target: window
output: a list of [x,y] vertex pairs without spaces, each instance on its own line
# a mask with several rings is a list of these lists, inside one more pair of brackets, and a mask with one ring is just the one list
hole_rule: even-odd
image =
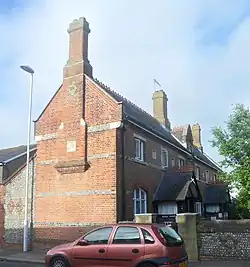
[[125,227],[118,227],[117,231],[116,232],[113,240],[113,244],[141,244],[141,241],[139,231],[136,227],[127,227],[123,226]]
[[111,233],[113,228],[111,227],[104,227],[106,228],[99,229],[92,232],[86,235],[84,238],[88,243],[89,244],[107,244],[109,239],[109,237]]
[[142,140],[136,137],[134,140],[135,140],[135,158],[140,161],[144,161],[145,159],[145,141]]
[[220,212],[220,208],[219,205],[207,205],[206,208],[206,212],[209,213],[216,213]]
[[166,241],[168,246],[174,246],[183,245],[183,239],[179,235],[172,227],[166,226],[161,227],[160,225],[160,227],[156,227],[156,229],[160,236]]
[[175,160],[176,159],[172,158],[171,163],[172,167],[175,167]]
[[168,166],[168,151],[166,149],[162,148],[161,151],[161,163],[163,168],[169,167]]
[[158,206],[158,210],[159,214],[174,215],[178,213],[178,208],[176,203],[174,202],[172,203],[160,203]]
[[152,236],[147,230],[143,229],[141,229],[143,234],[145,244],[153,244],[155,242],[153,237]]
[[214,174],[213,177],[213,182],[216,182],[216,174]]
[[205,176],[206,181],[208,184],[209,180],[209,171],[206,171]]
[[200,178],[200,167],[198,166],[196,166],[196,179],[199,180]]
[[202,213],[202,209],[201,202],[196,202],[195,205],[195,212],[201,215]]
[[155,159],[156,159],[157,155],[156,154],[156,150],[152,150],[152,158]]
[[179,168],[183,167],[185,164],[185,160],[183,158],[179,158]]
[[137,189],[135,189],[133,193],[133,200],[134,214],[143,214],[147,212],[147,195],[145,191],[143,189],[139,188]]

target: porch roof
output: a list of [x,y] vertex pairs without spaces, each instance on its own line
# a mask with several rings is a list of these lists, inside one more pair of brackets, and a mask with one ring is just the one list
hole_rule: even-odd
[[230,201],[230,197],[227,185],[219,184],[207,184],[201,181],[197,181],[202,197],[204,205],[205,204],[221,204],[226,203]]
[[153,202],[160,201],[169,201],[184,200],[186,197],[191,181],[193,174],[189,172],[185,172],[187,173],[165,173],[162,178],[160,183],[159,184],[153,197]]

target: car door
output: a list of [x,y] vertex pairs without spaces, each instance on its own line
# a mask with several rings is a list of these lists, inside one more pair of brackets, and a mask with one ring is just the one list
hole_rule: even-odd
[[82,240],[84,240],[85,244],[84,245],[80,245],[76,243],[72,249],[72,258],[73,266],[76,267],[82,267],[86,266],[91,267],[101,267],[106,266],[107,252],[108,244],[113,228],[114,227],[104,227],[95,230],[83,237]]
[[139,228],[135,226],[118,226],[114,231],[108,247],[107,260],[107,266],[112,267],[129,267],[133,266],[138,262],[143,259],[145,251],[145,247],[143,237],[141,232]]

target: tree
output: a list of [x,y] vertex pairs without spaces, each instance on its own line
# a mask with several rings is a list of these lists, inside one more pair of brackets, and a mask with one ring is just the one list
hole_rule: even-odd
[[226,129],[222,129],[221,127],[214,127],[212,130],[213,137],[212,146],[217,148],[220,155],[224,158],[221,163],[221,167],[227,171],[220,175],[221,179],[236,187],[238,190],[238,195],[237,199],[238,207],[248,209],[250,212],[250,112],[249,108],[241,104],[235,105],[232,113],[226,123]]

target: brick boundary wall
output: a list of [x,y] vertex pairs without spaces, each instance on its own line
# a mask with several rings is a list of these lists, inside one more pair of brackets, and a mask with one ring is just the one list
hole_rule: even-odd
[[226,220],[224,221],[199,221],[198,226],[198,242],[200,257],[201,260],[208,259],[220,259],[227,260],[231,259],[244,260],[250,260],[250,220]]

